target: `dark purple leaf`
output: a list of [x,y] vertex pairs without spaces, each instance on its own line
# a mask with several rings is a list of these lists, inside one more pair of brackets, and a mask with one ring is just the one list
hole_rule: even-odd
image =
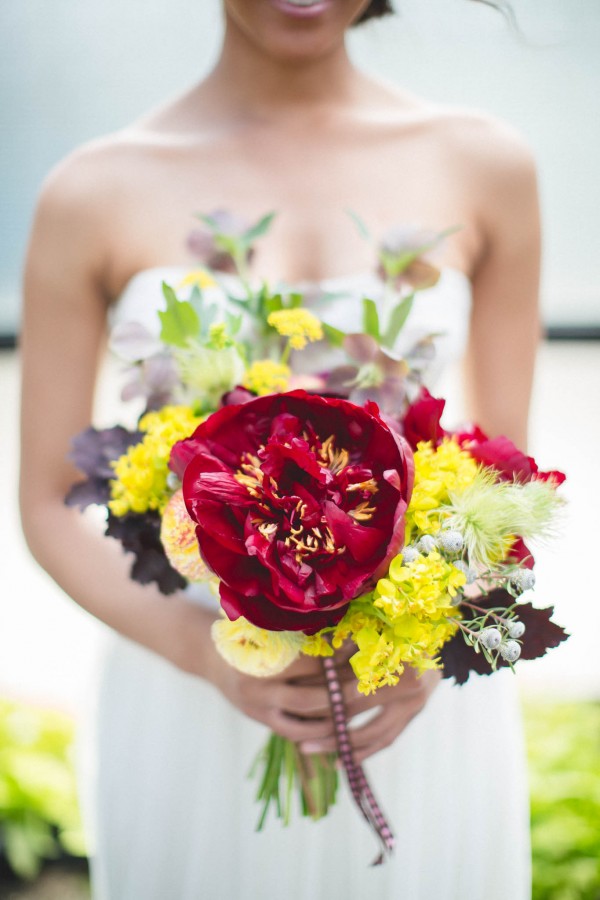
[[72,448],[69,457],[79,470],[91,478],[103,478],[110,479],[115,476],[109,462],[117,459],[126,452],[129,446],[139,442],[143,436],[140,432],[131,432],[121,426],[116,426],[111,428],[100,430],[90,427],[75,437],[72,442]]
[[[550,620],[555,608],[536,609],[529,603],[519,603],[515,613],[525,626],[526,630],[521,640],[521,659],[533,659],[541,657],[550,649],[556,647],[569,636],[562,627]],[[477,653],[473,647],[468,645],[459,631],[443,648],[440,655],[443,663],[443,678],[454,677],[459,685],[467,681],[471,672],[486,675],[492,674],[492,670],[483,653]],[[505,589],[497,589],[472,601],[484,609],[499,608],[508,608],[514,604],[514,599]],[[462,607],[466,617],[472,618],[472,611],[467,607]],[[509,666],[505,661],[498,658],[498,668]]]
[[88,506],[93,504],[100,505],[106,505],[110,498],[110,490],[107,478],[89,478],[87,480],[75,483],[69,490],[64,501],[67,506],[78,506],[82,511]]
[[156,510],[141,514],[131,514],[121,517],[109,515],[105,534],[120,541],[125,551],[133,554],[135,558],[131,570],[131,577],[142,584],[156,583],[161,593],[168,594],[185,587],[187,582],[169,563],[160,540],[160,515]]

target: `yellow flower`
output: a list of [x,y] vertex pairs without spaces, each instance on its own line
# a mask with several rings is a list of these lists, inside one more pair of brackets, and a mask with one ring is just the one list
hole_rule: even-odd
[[303,349],[307,343],[323,339],[323,331],[321,323],[317,317],[309,311],[303,308],[285,309],[273,312],[268,317],[267,321],[279,334],[290,338],[290,345],[292,349]]
[[190,286],[191,287],[197,286],[201,289],[216,287],[217,283],[213,277],[205,270],[201,269],[197,269],[190,272],[180,281],[177,287],[179,289]]
[[261,396],[284,391],[287,389],[291,371],[287,365],[271,360],[256,360],[247,370],[242,383],[249,390]]
[[319,633],[308,636],[304,636],[304,641],[301,649],[303,654],[316,657],[325,657],[332,656],[334,651],[322,633]]
[[203,419],[194,415],[188,406],[167,406],[159,411],[146,414],[139,422],[139,430],[146,433],[142,441],[130,447],[127,452],[111,464],[116,476],[110,483],[111,500],[108,505],[111,512],[117,516],[125,516],[128,512],[141,513],[151,510],[162,512],[172,493],[167,488],[168,465],[171,449],[176,442],[190,435]]
[[449,501],[450,492],[461,492],[475,480],[479,467],[476,461],[451,438],[445,438],[437,448],[430,442],[420,442],[414,454],[415,466],[415,480],[413,492],[407,514],[407,542],[414,531],[431,534],[440,530],[440,507]]
[[358,690],[368,695],[382,686],[396,684],[406,665],[415,669],[420,673],[440,666],[438,655],[441,648],[457,630],[457,611],[452,602],[458,590],[465,582],[465,575],[435,551],[407,565],[403,564],[401,554],[393,560],[387,577],[379,580],[374,591],[352,602],[347,613],[335,629],[332,643],[335,648],[350,636],[359,649],[349,660],[358,681]]
[[213,640],[220,655],[231,665],[243,673],[258,677],[269,677],[282,671],[294,661],[300,652],[305,636],[300,632],[272,632],[255,626],[241,616],[235,622],[224,618],[214,621],[211,631]]
[[453,613],[453,599],[458,591],[466,582],[466,575],[447,560],[437,551],[433,551],[426,555],[421,555],[411,562],[404,565],[401,553],[391,561],[387,578],[379,580],[373,593],[373,605],[382,610],[391,623],[397,618],[407,613],[426,620]]

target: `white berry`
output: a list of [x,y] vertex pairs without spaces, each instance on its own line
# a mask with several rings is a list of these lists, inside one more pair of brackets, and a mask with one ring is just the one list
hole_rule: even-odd
[[438,542],[445,552],[456,553],[462,549],[464,542],[462,534],[458,531],[449,529],[450,530],[442,531],[438,538]]
[[480,635],[479,638],[480,643],[489,650],[496,650],[500,645],[502,640],[502,636],[499,630],[494,627],[490,627],[483,630]]
[[515,586],[520,592],[524,592],[533,588],[535,584],[535,573],[530,569],[525,568],[517,570],[511,577],[511,580]]
[[402,550],[402,558],[404,564],[408,564],[416,560],[420,554],[416,547],[409,545]]
[[516,662],[521,654],[521,647],[515,640],[508,640],[500,645],[499,652],[503,659],[510,663]]
[[423,553],[428,554],[437,548],[437,544],[436,540],[433,536],[429,535],[423,535],[420,539],[418,543],[418,549]]
[[510,637],[516,639],[521,638],[525,632],[526,628],[525,624],[521,621],[515,619],[508,627],[508,632]]

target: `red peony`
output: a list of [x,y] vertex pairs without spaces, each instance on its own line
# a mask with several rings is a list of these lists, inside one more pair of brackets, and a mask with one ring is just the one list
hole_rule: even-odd
[[406,439],[412,448],[416,449],[419,442],[430,441],[436,446],[440,443],[446,434],[440,423],[441,418],[445,405],[445,400],[433,397],[426,388],[422,387],[419,396],[408,408],[402,420],[403,432]]
[[414,466],[412,453],[405,441],[384,423],[375,404],[360,407],[346,400],[320,397],[298,391],[261,397],[240,405],[223,407],[202,423],[191,437],[174,445],[170,465],[183,479],[183,492],[188,512],[196,524],[196,534],[202,558],[220,580],[221,604],[231,620],[242,615],[255,625],[272,630],[299,630],[312,633],[340,621],[350,601],[369,588],[387,569],[389,561],[403,546],[404,517],[412,489]]

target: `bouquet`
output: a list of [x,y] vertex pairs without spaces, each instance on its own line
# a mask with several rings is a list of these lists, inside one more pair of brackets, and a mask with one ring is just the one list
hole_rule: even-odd
[[[249,226],[220,211],[201,218],[205,229],[192,236],[191,245],[202,254],[204,265],[175,286],[162,284],[165,305],[154,333],[135,322],[117,326],[111,346],[130,366],[124,397],[143,397],[144,411],[134,432],[118,426],[100,431],[91,428],[74,440],[73,459],[87,477],[72,488],[66,502],[84,507],[93,502],[107,508],[106,532],[133,554],[132,579],[155,583],[166,595],[193,582],[210,581],[217,587],[223,615],[213,624],[213,638],[222,657],[242,671],[260,678],[281,672],[302,653],[322,658],[337,737],[338,753],[358,808],[382,840],[378,863],[393,849],[394,838],[360,765],[354,762],[334,652],[351,641],[350,661],[359,691],[369,694],[398,681],[407,665],[420,673],[433,668],[462,685],[473,671],[482,675],[541,655],[567,637],[551,619],[552,609],[536,609],[521,596],[535,585],[530,542],[551,536],[563,503],[556,490],[565,478],[559,471],[543,472],[506,437],[489,439],[477,426],[450,432],[441,425],[444,400],[432,397],[422,383],[435,348],[435,335],[427,335],[398,353],[396,347],[417,295],[435,284],[439,275],[429,254],[447,235],[395,230],[376,249],[384,302],[363,297],[363,332],[347,334],[318,318],[294,289],[253,284],[248,269],[255,241],[270,227],[272,214]],[[257,763],[262,826],[271,806],[287,824],[297,787],[303,813],[319,818],[336,799],[337,754],[304,758],[295,744],[273,733]],[[324,340],[344,354],[344,363],[308,377],[293,371],[306,346]]]

